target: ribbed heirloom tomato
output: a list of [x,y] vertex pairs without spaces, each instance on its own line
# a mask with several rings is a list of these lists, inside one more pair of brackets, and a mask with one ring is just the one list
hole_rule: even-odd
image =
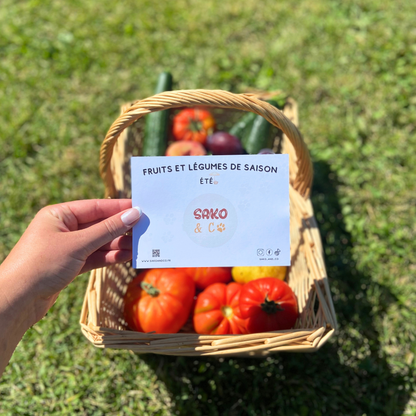
[[225,334],[242,334],[247,333],[244,319],[241,318],[239,304],[239,298],[242,285],[232,282],[227,285],[223,283],[216,283],[211,285],[198,295],[194,311],[194,315],[193,319],[195,331],[200,334],[214,334],[218,335]]
[[242,318],[247,319],[246,325],[249,333],[265,332],[279,330],[289,329],[293,327],[298,316],[297,298],[291,288],[284,282],[275,278],[267,277],[251,281],[244,285],[240,294],[240,309]]
[[182,270],[178,269],[152,269],[141,272],[129,285],[124,300],[125,300],[124,313],[126,321],[131,329],[142,332],[170,333],[174,333],[178,332],[188,319],[193,303],[195,292],[195,286],[192,278]]
[[185,270],[193,279],[195,283],[197,289],[203,290],[212,284],[217,283],[227,283],[232,280],[231,267],[202,267],[198,268],[186,268]]
[[213,133],[215,126],[215,120],[209,111],[196,107],[194,108],[187,108],[179,112],[173,119],[173,135],[176,140],[191,140],[196,141],[202,144],[205,144],[208,135]]

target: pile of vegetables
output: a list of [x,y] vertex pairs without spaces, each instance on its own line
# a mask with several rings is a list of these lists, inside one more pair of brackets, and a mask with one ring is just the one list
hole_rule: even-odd
[[[196,107],[197,108],[186,108],[180,111],[173,119],[172,133],[174,142],[169,145],[165,154],[168,156],[174,156],[190,154],[193,155],[203,155],[207,154],[218,155],[231,155],[263,153],[274,153],[270,148],[273,146],[271,133],[271,124],[261,116],[251,113],[246,115],[227,132],[223,131],[215,131],[216,125],[214,117],[208,110]],[[270,99],[270,103],[277,105],[278,104]],[[188,153],[188,149],[192,150]]]
[[[187,321],[191,318],[195,332],[202,334],[242,334],[289,329],[293,327],[298,316],[297,300],[292,290],[284,281],[287,272],[286,267],[217,267],[162,269],[149,269],[140,271],[135,279],[128,286],[124,301],[124,313],[126,321],[131,329],[142,332],[177,333]],[[142,156],[224,155],[234,154],[273,153],[270,133],[271,125],[262,117],[252,113],[245,114],[228,132],[216,131],[216,122],[212,114],[206,108],[184,108],[174,115],[171,126],[169,110],[152,113],[146,116],[145,133]],[[168,73],[161,73],[155,93],[172,90],[172,76]],[[274,105],[278,105],[274,101],[270,101]]]
[[129,285],[125,297],[125,318],[130,328],[140,332],[177,333],[191,316],[195,332],[202,334],[244,334],[289,329],[293,327],[298,316],[297,299],[291,288],[283,281],[287,267],[266,267],[236,267],[232,268],[216,267],[164,269],[150,269],[141,271]]
[[[142,156],[163,156],[204,155],[208,154],[220,155],[255,154],[272,153],[273,137],[271,133],[272,125],[261,116],[250,112],[245,114],[228,132],[216,130],[216,122],[211,112],[207,108],[194,107],[192,108],[185,108],[176,113],[171,121],[169,110],[154,112],[146,116],[145,134],[142,152]],[[173,81],[171,74],[167,72],[160,74],[155,93],[159,93],[171,90]],[[279,107],[278,99],[272,99],[267,101],[274,106]]]

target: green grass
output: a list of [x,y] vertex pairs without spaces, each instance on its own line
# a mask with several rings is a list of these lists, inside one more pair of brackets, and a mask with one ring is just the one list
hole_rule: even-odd
[[339,1],[322,0],[245,2],[178,0],[174,2],[86,0],[24,1],[3,0],[0,9],[0,261],[6,256],[38,209],[46,204],[104,195],[98,172],[99,145],[122,103],[152,94],[157,73],[169,69],[174,75],[176,89],[217,88],[238,92],[253,88],[267,90],[282,89],[297,99],[300,109],[301,128],[316,167],[313,202],[325,247],[327,268],[341,330],[316,354],[279,354],[267,359],[194,359],[135,355],[128,352],[94,349],[80,334],[78,319],[88,276],[81,276],[63,292],[47,317],[27,332],[0,381],[0,415],[80,414],[93,415],[316,415],[416,415],[415,373],[416,367],[416,246],[416,175],[414,151],[416,144],[416,32],[414,26],[416,3],[408,1],[355,0]]

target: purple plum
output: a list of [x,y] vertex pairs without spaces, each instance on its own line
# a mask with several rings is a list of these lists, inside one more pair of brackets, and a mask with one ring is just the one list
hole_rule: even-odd
[[263,148],[265,149],[261,149],[258,154],[275,154],[272,150],[268,148]]
[[207,138],[206,145],[207,149],[214,155],[230,155],[243,154],[244,150],[240,141],[237,137],[225,132],[220,131],[213,134]]

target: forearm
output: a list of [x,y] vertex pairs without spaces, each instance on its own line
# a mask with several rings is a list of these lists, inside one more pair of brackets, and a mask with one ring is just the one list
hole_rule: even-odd
[[139,207],[131,208],[131,199],[119,200],[97,200],[77,201],[45,207],[36,216],[4,262],[0,266],[0,376],[18,344],[29,328],[44,317],[57,298],[61,290],[71,283],[78,274],[97,268],[131,259],[131,237],[124,235],[140,220],[141,212]]
[[0,267],[0,377],[9,361],[15,349],[25,333],[34,322],[35,310],[34,304],[25,293],[18,289],[19,285],[15,285],[10,273],[2,264]]
[[0,324],[1,328],[0,339],[0,377],[8,364],[11,357],[15,349],[25,333],[29,327],[29,326],[24,325],[24,323],[14,319],[9,316],[8,311],[0,311]]

